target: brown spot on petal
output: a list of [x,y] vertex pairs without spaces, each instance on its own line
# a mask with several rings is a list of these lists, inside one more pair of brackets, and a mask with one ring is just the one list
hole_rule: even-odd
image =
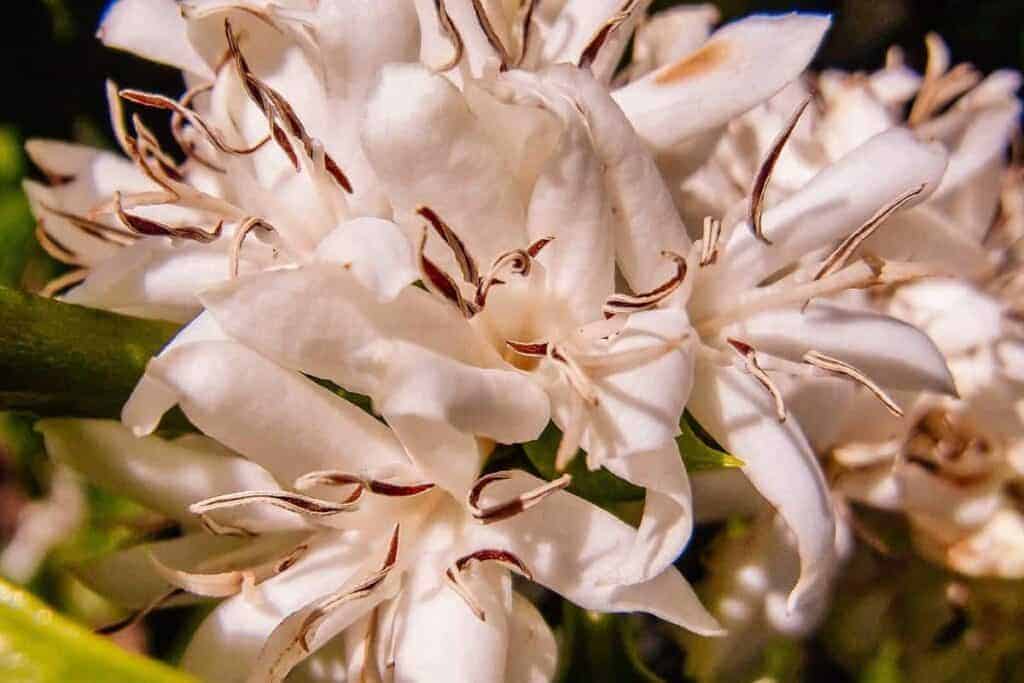
[[731,52],[731,44],[721,39],[707,42],[703,47],[672,65],[667,66],[660,70],[654,77],[654,82],[658,85],[672,85],[684,80],[706,74],[721,66],[729,57]]

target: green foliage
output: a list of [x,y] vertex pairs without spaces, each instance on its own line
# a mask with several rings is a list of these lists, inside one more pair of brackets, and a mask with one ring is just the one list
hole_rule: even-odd
[[583,681],[590,683],[659,683],[663,680],[648,669],[638,653],[636,644],[637,628],[628,615],[607,614],[584,610],[565,601],[563,608],[559,660],[562,665],[557,680],[568,682]]
[[[568,490],[583,498],[602,504],[631,502],[643,500],[644,490],[617,477],[603,468],[593,471],[587,468],[585,455],[581,450],[566,470],[573,478]],[[742,461],[708,444],[698,434],[699,427],[688,412],[680,422],[682,433],[676,440],[688,472],[744,466]],[[545,479],[553,479],[559,475],[555,468],[555,456],[562,434],[552,422],[537,440],[527,443],[523,447],[531,463]]]
[[146,364],[178,330],[178,325],[166,322],[138,319],[50,300],[0,286],[0,410],[26,411],[42,415],[89,417],[116,417],[142,374]]
[[900,644],[894,640],[886,641],[877,654],[858,677],[859,683],[903,683],[904,679],[901,672],[899,663],[900,655]]
[[106,681],[131,681],[135,683],[189,683],[193,678],[156,662],[122,650],[113,643],[59,616],[42,602],[4,582],[0,582],[0,680],[30,683],[80,683]]

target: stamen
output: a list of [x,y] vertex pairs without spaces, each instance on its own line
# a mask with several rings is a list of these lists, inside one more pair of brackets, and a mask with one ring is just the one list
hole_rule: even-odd
[[676,264],[676,272],[674,276],[651,291],[634,295],[620,294],[613,294],[606,299],[602,310],[606,319],[618,314],[626,314],[653,309],[672,294],[683,282],[687,274],[688,266],[686,259],[678,254],[670,251],[662,251],[662,256],[673,260]]
[[506,71],[512,62],[511,56],[494,27],[489,18],[485,9],[482,4],[481,0],[472,0],[475,16],[487,39],[494,50],[498,53],[500,60],[500,71]]
[[136,151],[126,128],[122,103],[118,94],[120,89],[112,79],[106,79],[105,86],[111,125],[115,138],[123,152],[129,157],[135,158]]
[[311,649],[311,642],[324,619],[334,610],[346,603],[367,597],[385,580],[397,562],[399,546],[400,525],[396,524],[392,535],[387,554],[379,570],[353,587],[326,597],[317,603],[313,610],[306,616],[299,628],[298,643],[304,652],[309,653]]
[[609,18],[596,32],[582,52],[578,62],[578,67],[582,69],[590,69],[608,40],[623,23],[627,21],[638,6],[637,0],[627,0],[620,10]]
[[82,282],[88,277],[91,272],[89,268],[80,268],[64,274],[51,280],[40,290],[39,295],[45,298],[50,298],[69,288]]
[[189,506],[189,511],[196,515],[205,516],[214,511],[228,509],[257,504],[265,504],[307,517],[316,519],[327,518],[356,509],[363,492],[359,487],[350,497],[341,502],[328,501],[285,491],[245,491],[226,494],[205,499]]
[[479,271],[474,259],[462,241],[451,227],[432,209],[426,206],[419,206],[416,210],[417,214],[427,220],[451,251],[460,269],[465,282],[475,287],[480,281]]
[[125,212],[122,205],[120,192],[115,191],[114,196],[115,213],[122,223],[137,233],[148,236],[163,236],[191,240],[203,243],[211,243],[220,237],[223,227],[223,220],[219,221],[216,227],[211,232],[196,226],[183,226],[175,227]]
[[44,226],[44,222],[40,220],[37,225],[35,231],[35,236],[37,241],[46,253],[56,260],[68,265],[77,266],[84,266],[86,265],[77,254],[54,238],[47,233]]
[[727,338],[727,343],[743,358],[747,372],[757,379],[772,397],[774,401],[777,418],[780,423],[785,422],[787,418],[787,411],[781,392],[768,375],[762,368],[759,363],[756,351],[751,345],[734,338]]
[[526,250],[531,258],[536,258],[546,246],[556,239],[554,236],[549,236],[538,239],[529,245]]
[[171,568],[155,557],[152,553],[148,553],[149,560],[158,574],[171,585],[195,595],[206,597],[221,598],[233,596],[289,569],[308,551],[308,545],[301,544],[284,556],[246,569],[214,573],[204,573],[190,572]]
[[522,513],[537,505],[554,492],[565,489],[572,481],[571,475],[565,474],[558,478],[534,489],[523,493],[512,499],[498,504],[483,507],[479,506],[479,500],[485,488],[494,482],[508,480],[512,476],[507,472],[498,472],[486,475],[478,480],[472,488],[468,496],[468,506],[473,517],[484,524],[489,524],[505,520]]
[[808,364],[846,377],[865,387],[882,402],[885,407],[896,417],[903,417],[904,413],[897,403],[880,387],[861,371],[854,366],[811,349],[803,357],[803,361]]
[[76,228],[97,239],[120,246],[126,246],[135,242],[139,238],[137,234],[104,224],[76,214],[54,208],[46,204],[39,204],[44,210],[68,221]]
[[540,0],[522,0],[520,4],[520,10],[522,13],[522,18],[520,24],[520,51],[518,57],[515,62],[515,67],[521,67],[528,53],[531,34],[532,22],[533,14]]
[[[229,48],[239,74],[251,99],[261,110],[266,118],[271,129],[271,135],[279,147],[283,150],[297,172],[301,169],[296,152],[289,139],[288,134],[298,139],[302,144],[308,158],[316,159],[314,139],[310,136],[288,101],[278,92],[255,77],[244,58],[229,20],[225,19],[225,31]],[[323,154],[324,169],[346,193],[353,194],[353,186],[348,178],[330,155]],[[280,119],[288,128],[287,132],[276,122]]]
[[498,563],[507,569],[532,580],[532,573],[520,559],[510,552],[501,550],[487,549],[474,552],[459,559],[445,573],[447,583],[466,603],[480,621],[486,622],[486,616],[478,600],[461,578],[462,573],[470,563],[494,561]]
[[[714,317],[695,321],[694,326],[702,337],[711,336],[728,325],[761,312],[793,305],[800,305],[809,300],[834,294],[848,290],[881,284],[894,279],[893,265],[880,262],[868,263],[866,257],[833,274],[816,281],[794,284],[783,282],[741,293],[732,306],[716,312]],[[888,277],[883,276],[883,266],[890,269]]]
[[572,355],[558,346],[548,344],[548,357],[563,366],[568,381],[584,401],[591,406],[595,406],[599,403],[596,391],[586,373]]
[[430,483],[413,484],[409,485],[390,483],[372,479],[368,479],[344,472],[332,470],[327,470],[308,473],[298,478],[294,483],[293,487],[298,490],[307,490],[317,486],[360,486],[371,493],[388,497],[407,497],[419,495],[435,488],[436,484]]
[[[190,124],[197,130],[218,150],[225,153],[243,155],[250,154],[261,148],[269,140],[269,136],[255,145],[246,147],[237,147],[226,142],[216,130],[210,127],[200,115],[178,102],[162,95],[129,89],[125,89],[119,92],[121,97],[134,103],[149,107],[170,111],[181,120]],[[212,87],[208,85],[190,91],[184,96],[190,101],[196,94]],[[172,124],[172,133],[177,127],[176,140],[181,140],[181,123],[176,126]],[[184,150],[187,145],[182,145]]]
[[831,253],[824,261],[819,269],[814,275],[813,280],[819,280],[825,276],[833,274],[845,266],[848,260],[857,249],[892,215],[924,191],[926,185],[922,185],[899,196],[892,202],[878,211],[867,222],[844,239]]
[[420,242],[418,253],[418,262],[423,281],[428,290],[444,299],[456,307],[465,318],[470,319],[480,311],[475,302],[466,300],[454,279],[432,262],[425,254],[425,248],[428,232],[424,228]]
[[547,357],[548,353],[548,346],[547,342],[522,342],[510,340],[506,340],[505,344],[516,353],[524,356],[538,358]]
[[458,65],[462,58],[464,51],[464,43],[461,35],[451,19],[446,9],[445,0],[434,0],[435,9],[438,16],[439,25],[452,43],[453,50],[453,54],[449,61],[433,69],[436,71],[441,72],[447,71]]
[[569,416],[555,455],[555,470],[562,473],[571,463],[579,451],[585,423],[585,400],[578,394],[573,394],[569,406]]
[[756,238],[769,246],[773,243],[764,236],[762,220],[765,196],[770,179],[777,163],[787,142],[790,138],[802,115],[813,98],[808,97],[797,109],[773,143],[765,160],[761,166],[756,176],[751,194],[750,209],[750,224]]
[[252,217],[244,221],[239,227],[234,235],[229,253],[229,274],[232,279],[237,278],[239,270],[241,249],[246,239],[250,233],[258,229],[271,233],[276,233],[276,229],[261,218]]
[[981,75],[970,64],[961,64],[949,70],[949,50],[942,38],[934,33],[929,33],[925,39],[928,56],[924,79],[907,119],[909,127],[916,127],[926,122],[950,102],[970,90],[981,81]]
[[722,232],[722,220],[707,216],[704,220],[701,244],[701,254],[699,265],[703,267],[717,263],[718,253],[718,247]]

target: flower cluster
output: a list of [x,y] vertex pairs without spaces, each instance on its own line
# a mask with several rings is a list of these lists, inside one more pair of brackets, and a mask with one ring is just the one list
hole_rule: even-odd
[[[753,16],[719,28],[713,8],[688,7],[647,15],[650,0],[182,0],[118,0],[99,28],[103,43],[181,69],[187,90],[178,98],[108,83],[117,153],[37,139],[26,149],[50,182],[26,184],[43,248],[74,268],[46,288],[68,302],[187,324],[149,366],[118,421],[51,419],[38,423],[52,458],[172,519],[181,535],[116,553],[79,570],[86,583],[138,613],[207,597],[223,600],[197,630],[183,664],[206,681],[280,681],[295,668],[316,680],[551,680],[558,660],[555,639],[537,609],[514,589],[523,577],[591,611],[645,611],[703,637],[746,628],[798,630],[821,611],[844,550],[852,500],[906,512],[922,552],[967,574],[1024,574],[1019,383],[1024,377],[1019,321],[1022,280],[1014,245],[1024,227],[1020,170],[1003,159],[1019,110],[1016,73],[981,77],[968,66],[954,67],[937,37],[923,78],[893,52],[883,71],[868,75],[806,72],[831,20],[817,15]],[[720,574],[708,612],[675,565],[698,520],[756,515],[758,541],[709,565]],[[577,460],[643,489],[643,513],[629,524],[572,492]],[[681,420],[691,420],[743,466],[690,476],[677,444]],[[554,427],[561,433],[550,482],[522,468],[495,469],[495,447],[529,443]],[[171,438],[157,428],[176,405],[199,432]],[[139,112],[164,110],[176,149],[167,150]],[[733,580],[734,565],[753,562],[761,574]]]

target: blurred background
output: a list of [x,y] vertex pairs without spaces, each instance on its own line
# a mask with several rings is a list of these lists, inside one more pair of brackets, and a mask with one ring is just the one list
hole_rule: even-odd
[[[854,564],[841,591],[844,597],[817,638],[802,644],[782,641],[769,645],[753,679],[896,683],[913,680],[1024,681],[1024,590],[1014,584],[994,582],[972,587],[983,597],[984,619],[957,609],[946,594],[957,579],[915,560],[865,557]],[[67,139],[99,146],[111,146],[103,83],[109,76],[122,85],[175,94],[183,89],[177,72],[102,47],[93,35],[108,0],[11,0],[6,21],[0,23],[0,63],[7,64],[4,105],[0,112],[0,283],[33,287],[51,277],[53,265],[32,250],[32,220],[19,188],[21,177],[38,173],[25,162],[20,145],[31,136]],[[39,570],[10,565],[0,553],[0,572],[23,583],[49,603],[94,627],[124,617],[79,585],[61,568],[147,533],[147,516],[133,505],[73,481],[63,481],[50,470],[29,421],[0,413],[0,549],[15,537],[19,521],[35,515],[37,552],[52,551]],[[752,12],[815,11],[832,13],[836,22],[817,65],[855,69],[877,68],[890,44],[902,45],[914,67],[924,67],[924,35],[935,30],[948,41],[955,61],[968,60],[984,71],[1024,67],[1024,0],[719,0],[724,21]],[[586,636],[574,680],[681,680],[685,655],[669,636],[659,635],[650,623],[637,618],[604,621],[569,610],[553,618]],[[173,611],[147,619],[146,628],[129,629],[120,636],[121,645],[173,660],[198,612]],[[703,546],[714,530],[703,529],[680,564],[691,578],[700,577]],[[634,642],[627,664],[615,660],[616,642]],[[682,2],[655,0],[656,10]],[[970,627],[983,621],[986,629]]]

